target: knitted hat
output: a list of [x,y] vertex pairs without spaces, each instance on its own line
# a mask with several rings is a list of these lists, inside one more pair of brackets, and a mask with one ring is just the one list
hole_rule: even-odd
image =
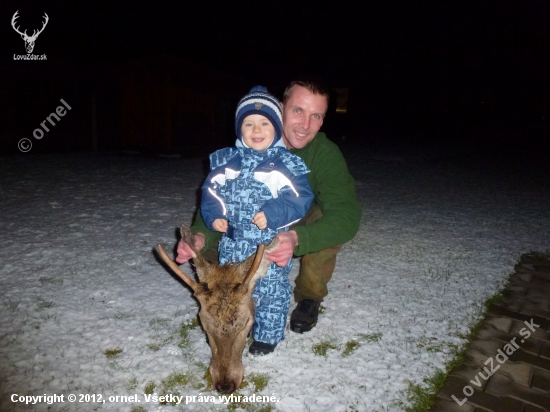
[[275,136],[273,141],[270,146],[271,147],[281,138],[282,132],[282,114],[279,102],[275,97],[268,93],[267,89],[262,86],[256,86],[251,89],[249,93],[241,99],[237,107],[235,121],[236,132],[238,139],[242,141],[241,127],[244,120],[248,115],[258,114],[267,118],[272,124],[275,130]]

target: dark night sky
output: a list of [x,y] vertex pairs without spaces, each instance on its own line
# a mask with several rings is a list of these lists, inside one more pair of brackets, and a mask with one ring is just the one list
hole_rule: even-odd
[[[517,74],[532,75],[542,70],[541,65],[548,63],[550,28],[550,6],[547,1],[525,1],[514,2],[496,1],[425,2],[381,2],[351,7],[340,1],[332,6],[323,6],[313,1],[292,2],[292,6],[276,6],[262,2],[252,7],[238,7],[239,2],[91,2],[73,1],[51,2],[3,2],[2,21],[10,21],[14,10],[21,10],[19,21],[23,27],[39,27],[43,11],[49,12],[49,26],[40,37],[40,45],[52,57],[83,60],[116,59],[125,56],[140,56],[167,52],[202,61],[244,74],[288,72],[327,66],[331,72],[353,72],[353,67],[383,72],[388,71],[399,77],[409,73],[416,79],[425,71],[435,72],[446,71],[451,75],[467,70],[506,72],[506,66],[513,66]],[[20,41],[9,25],[2,25],[3,45],[10,50]]]
[[[2,3],[1,19],[2,65],[11,75],[22,67],[26,75],[39,80],[42,72],[48,72],[47,62],[35,70],[25,62],[13,61],[13,54],[24,54],[23,42],[9,24],[14,11],[19,10],[19,24],[30,31],[41,26],[43,11],[51,17],[48,26],[36,41],[35,54],[46,53],[52,65],[60,63],[76,67],[92,67],[99,62],[108,62],[167,53],[235,74],[253,83],[283,84],[294,78],[310,75],[322,76],[333,87],[348,86],[357,106],[367,111],[381,106],[387,114],[394,109],[410,106],[456,110],[460,106],[476,104],[482,101],[506,115],[524,105],[538,117],[550,100],[550,1],[388,1],[351,3],[339,1],[327,6],[311,0],[288,3],[262,2],[191,2],[15,1],[9,0]],[[18,76],[9,83],[25,88],[24,80]]]

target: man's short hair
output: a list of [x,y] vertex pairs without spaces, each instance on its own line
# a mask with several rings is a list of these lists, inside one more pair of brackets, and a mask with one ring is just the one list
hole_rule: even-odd
[[291,95],[291,89],[296,85],[303,87],[310,91],[313,94],[321,95],[326,97],[328,107],[329,96],[329,92],[328,88],[321,80],[308,79],[304,80],[293,81],[288,85],[284,92],[283,97],[283,104],[286,104]]

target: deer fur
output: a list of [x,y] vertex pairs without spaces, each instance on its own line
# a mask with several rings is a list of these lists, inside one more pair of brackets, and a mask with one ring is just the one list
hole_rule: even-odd
[[[199,318],[207,335],[212,354],[209,369],[214,388],[218,391],[224,393],[232,393],[239,387],[244,377],[244,367],[242,361],[242,354],[246,344],[247,336],[254,322],[254,302],[252,296],[257,279],[264,276],[271,262],[264,257],[264,250],[268,252],[276,249],[279,244],[278,238],[274,238],[268,246],[260,245],[256,253],[240,264],[226,264],[222,266],[207,261],[198,254],[193,260],[198,276],[199,282],[195,281],[184,273],[167,255],[160,243],[157,250],[164,261],[193,291],[200,304]],[[194,251],[191,230],[183,224],[180,229],[183,241],[187,243]]]

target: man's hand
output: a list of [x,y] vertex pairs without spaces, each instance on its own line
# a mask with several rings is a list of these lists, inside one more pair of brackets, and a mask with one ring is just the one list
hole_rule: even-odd
[[266,219],[265,214],[263,211],[259,211],[261,212],[256,213],[252,221],[252,223],[256,225],[260,230],[264,230],[267,226],[267,217]]
[[178,241],[176,263],[182,264],[186,262],[190,259],[197,257],[195,252],[199,252],[203,248],[205,244],[205,237],[203,233],[198,233],[194,235],[193,234],[194,250],[186,243],[182,240]]
[[298,245],[298,238],[296,232],[292,230],[286,232],[282,232],[276,235],[280,243],[280,245],[273,251],[264,255],[269,260],[275,263],[280,267],[284,267],[292,257],[294,248]]
[[224,233],[227,232],[228,226],[228,224],[227,220],[223,219],[215,219],[212,225],[212,226],[216,231]]

